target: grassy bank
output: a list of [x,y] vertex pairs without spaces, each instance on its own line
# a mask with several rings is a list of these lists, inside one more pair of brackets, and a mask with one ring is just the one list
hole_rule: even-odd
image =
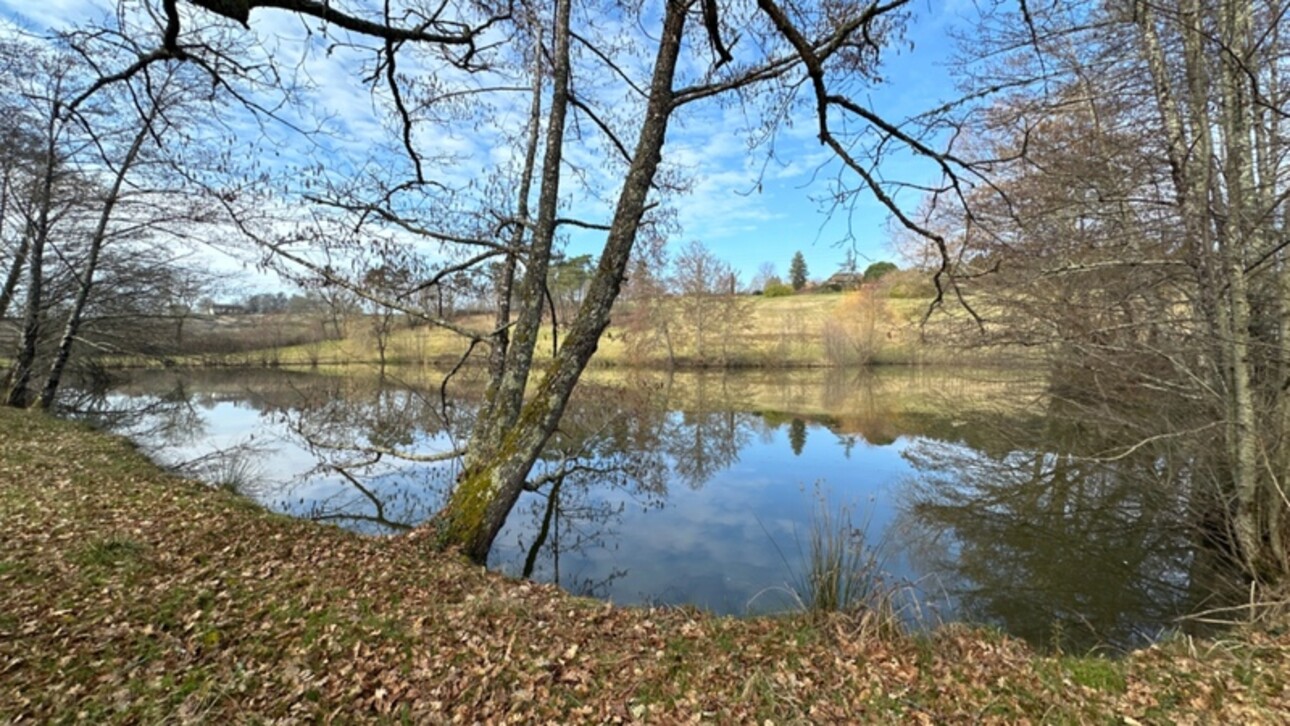
[[[958,364],[988,364],[999,358],[999,352],[967,351],[934,342],[963,327],[968,318],[958,308],[948,305],[923,326],[922,319],[931,300],[916,298],[885,298],[852,293],[815,293],[781,297],[747,296],[740,298],[738,319],[707,333],[701,346],[679,311],[670,316],[671,355],[661,332],[632,330],[628,311],[618,311],[601,341],[592,365],[607,367],[667,368],[750,368],[853,367],[857,365]],[[376,363],[380,357],[375,318],[354,315],[345,326],[345,338],[287,345],[261,342],[272,339],[290,340],[288,335],[267,336],[266,330],[294,330],[308,325],[288,315],[230,317],[221,320],[221,334],[233,340],[244,329],[243,345],[234,352],[213,352],[176,358],[184,365],[290,366]],[[452,364],[468,348],[463,338],[433,326],[410,327],[406,321],[397,321],[383,337],[385,359],[388,364]],[[454,322],[468,329],[488,331],[494,323],[488,315],[476,314],[457,317]],[[554,333],[549,325],[541,329],[537,351],[541,359],[552,354]],[[109,365],[148,365],[147,361],[125,358],[109,360]],[[678,307],[680,302],[670,301],[663,308]]]
[[1006,637],[949,627],[931,636],[876,636],[864,617],[726,619],[686,610],[628,609],[571,597],[551,587],[508,580],[429,550],[419,538],[371,539],[266,513],[241,499],[164,475],[122,441],[41,416],[2,409],[0,418],[0,721],[372,721],[615,722],[899,722],[1036,721],[1065,722],[1274,722],[1290,710],[1290,636],[1245,632],[1218,643],[1175,640],[1116,661],[1092,657],[1040,656]]

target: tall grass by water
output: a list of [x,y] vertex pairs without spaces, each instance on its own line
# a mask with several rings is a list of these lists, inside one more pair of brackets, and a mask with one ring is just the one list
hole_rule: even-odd
[[885,571],[886,550],[885,539],[871,540],[871,513],[857,521],[855,507],[850,504],[835,505],[821,487],[816,486],[812,495],[813,507],[804,538],[794,531],[796,562],[791,561],[778,542],[772,541],[790,574],[789,584],[783,589],[797,609],[811,615],[823,617],[840,614],[854,618],[861,628],[874,634],[891,635],[904,631],[904,588],[893,582]]

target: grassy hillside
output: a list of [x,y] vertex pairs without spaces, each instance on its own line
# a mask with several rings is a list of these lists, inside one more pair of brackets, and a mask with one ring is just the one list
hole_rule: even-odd
[[[951,309],[936,313],[925,327],[921,323],[930,301],[922,298],[867,298],[854,293],[818,293],[778,297],[746,296],[738,300],[739,311],[733,320],[721,320],[699,345],[693,325],[681,314],[682,301],[673,298],[660,304],[672,344],[672,360],[661,329],[631,325],[631,308],[618,309],[593,362],[600,366],[690,367],[840,367],[908,363],[983,362],[986,358],[969,356],[933,343],[945,333],[965,326],[964,316]],[[245,352],[194,356],[193,363],[246,365],[309,365],[377,362],[381,356],[374,318],[358,316],[349,321],[344,339],[277,346],[252,346]],[[458,359],[468,347],[462,338],[442,329],[428,326],[415,327],[400,319],[388,334],[385,353],[387,363],[442,363]],[[249,335],[264,339],[267,330],[304,327],[298,322],[247,319],[240,321]],[[485,315],[469,315],[455,318],[454,323],[480,332],[491,329],[492,319]],[[554,333],[549,324],[542,329],[538,350],[540,356],[550,356]],[[231,324],[226,322],[223,329],[226,336]]]

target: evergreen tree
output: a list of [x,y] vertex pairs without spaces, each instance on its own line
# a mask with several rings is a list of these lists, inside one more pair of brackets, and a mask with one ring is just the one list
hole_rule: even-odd
[[808,272],[804,258],[801,252],[797,251],[791,260],[789,273],[791,285],[794,291],[800,291],[806,285]]

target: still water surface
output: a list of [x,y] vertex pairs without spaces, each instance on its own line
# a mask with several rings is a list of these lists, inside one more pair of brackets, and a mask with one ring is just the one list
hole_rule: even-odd
[[[1086,457],[1090,432],[1074,429],[1047,409],[1041,388],[1015,374],[886,370],[859,374],[836,371],[595,375],[583,386],[536,477],[562,466],[576,470],[556,488],[524,495],[496,543],[489,564],[500,571],[558,583],[569,590],[622,603],[688,604],[726,615],[779,611],[797,604],[812,522],[824,507],[834,522],[849,520],[879,559],[885,585],[897,590],[907,618],[916,625],[962,620],[992,625],[1039,645],[1077,649],[1137,646],[1176,626],[1175,618],[1207,603],[1205,562],[1184,525],[1186,468],[1149,451],[1107,463]],[[453,381],[454,399],[445,406],[436,376],[417,371],[366,372],[214,371],[139,373],[97,394],[77,392],[66,400],[68,411],[129,435],[162,463],[237,488],[273,510],[374,534],[393,534],[415,526],[435,513],[457,473],[456,462],[409,462],[389,455],[390,450],[425,456],[452,450],[468,432],[473,382]]]

